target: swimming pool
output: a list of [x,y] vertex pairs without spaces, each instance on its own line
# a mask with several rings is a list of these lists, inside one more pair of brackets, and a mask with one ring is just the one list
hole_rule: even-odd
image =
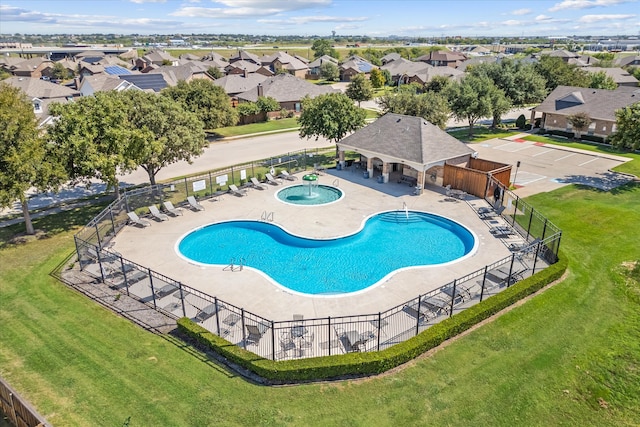
[[176,244],[176,252],[188,261],[203,265],[228,265],[233,257],[236,265],[242,257],[244,266],[257,270],[277,284],[297,293],[309,295],[329,295],[347,294],[360,291],[382,282],[397,271],[408,268],[438,265],[457,261],[475,252],[478,241],[470,230],[458,223],[437,215],[415,211],[389,211],[374,215],[365,220],[361,229],[354,234],[334,239],[313,239],[296,236],[271,223],[241,220],[211,224],[195,230],[182,237]]
[[344,197],[344,192],[338,188],[326,185],[318,185],[310,189],[307,185],[293,185],[279,190],[276,194],[276,198],[285,203],[298,205],[315,206],[333,203]]

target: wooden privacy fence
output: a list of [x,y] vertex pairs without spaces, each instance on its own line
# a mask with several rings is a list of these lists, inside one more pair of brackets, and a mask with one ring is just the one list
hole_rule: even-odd
[[11,423],[18,427],[23,427],[50,426],[42,416],[23,399],[0,377],[0,409],[8,418]]
[[449,185],[454,188],[483,199],[491,196],[493,189],[488,186],[490,177],[500,182],[504,188],[509,188],[512,165],[481,159],[471,158],[467,166],[458,166],[450,164],[445,164],[443,172],[443,186]]

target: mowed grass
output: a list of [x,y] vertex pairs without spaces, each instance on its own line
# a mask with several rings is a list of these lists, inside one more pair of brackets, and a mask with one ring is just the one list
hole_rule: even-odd
[[[94,214],[51,217],[36,223],[37,228],[52,227],[51,237],[21,245],[5,245],[0,251],[0,373],[55,426],[120,426],[129,418],[129,426],[300,426],[327,426],[524,425],[636,426],[640,417],[640,288],[622,274],[624,262],[640,259],[637,231],[640,220],[640,186],[632,184],[610,193],[571,186],[529,198],[530,203],[563,229],[562,251],[570,260],[570,272],[563,282],[432,355],[413,362],[396,372],[371,379],[279,387],[255,386],[172,337],[152,335],[55,281],[49,274],[73,249],[72,224],[81,224]],[[0,231],[3,241],[18,229]]]
[[472,137],[469,137],[469,131],[468,127],[449,130],[446,132],[463,142],[479,142],[495,138],[505,138],[519,133],[520,131],[516,129],[508,130],[510,129],[492,129],[486,126],[474,126]]

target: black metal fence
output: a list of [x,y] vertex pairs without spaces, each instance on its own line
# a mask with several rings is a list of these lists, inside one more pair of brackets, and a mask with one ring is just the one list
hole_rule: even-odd
[[[510,229],[503,231],[522,237],[522,244],[512,247],[513,253],[509,256],[454,280],[424,294],[382,312],[348,316],[306,319],[292,312],[292,320],[274,321],[202,292],[131,261],[107,249],[107,244],[128,222],[127,212],[166,200],[170,195],[177,204],[184,202],[189,192],[189,184],[210,174],[184,180],[184,192],[178,191],[182,198],[175,198],[177,182],[125,192],[122,197],[111,204],[75,236],[77,255],[81,268],[118,290],[171,317],[188,317],[210,331],[254,353],[273,360],[330,355],[359,351],[377,351],[407,340],[429,327],[501,291],[557,261],[561,232],[558,228],[510,191],[506,190],[494,209],[478,212],[486,221],[507,224]],[[300,157],[287,155],[287,162],[300,161]],[[244,166],[229,168],[232,176]],[[433,283],[424,283],[424,289],[433,289]],[[212,172],[210,182],[222,172]],[[303,153],[303,158],[309,158],[308,153]]]

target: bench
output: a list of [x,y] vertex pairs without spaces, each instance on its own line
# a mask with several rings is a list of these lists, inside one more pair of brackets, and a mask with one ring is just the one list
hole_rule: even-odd
[[406,175],[402,175],[398,181],[399,185],[401,183],[405,183],[413,187],[417,185],[417,178],[411,177]]

